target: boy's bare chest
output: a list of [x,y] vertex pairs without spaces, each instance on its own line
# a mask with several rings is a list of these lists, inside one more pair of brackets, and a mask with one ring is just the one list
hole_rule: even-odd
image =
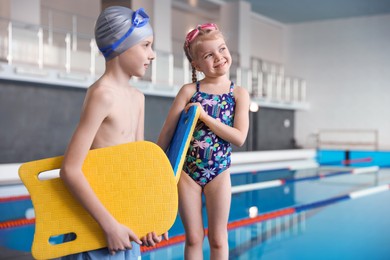
[[111,109],[109,114],[102,124],[102,129],[105,129],[105,135],[109,135],[111,140],[115,139],[118,142],[130,142],[135,140],[138,127],[140,120],[141,111],[141,107],[134,102],[131,101],[131,99],[118,99],[115,103]]
[[128,104],[118,104],[114,106],[108,118],[109,119],[108,121],[114,129],[121,132],[121,134],[125,134],[134,131],[137,127],[139,120],[140,112],[140,108],[137,106],[132,106],[130,102],[126,103]]

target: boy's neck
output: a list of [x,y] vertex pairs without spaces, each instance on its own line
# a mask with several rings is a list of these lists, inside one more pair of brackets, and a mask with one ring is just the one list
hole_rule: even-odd
[[111,80],[117,84],[119,85],[123,85],[126,84],[127,86],[132,76],[126,73],[116,60],[114,60],[106,63],[106,68],[104,73],[103,76]]

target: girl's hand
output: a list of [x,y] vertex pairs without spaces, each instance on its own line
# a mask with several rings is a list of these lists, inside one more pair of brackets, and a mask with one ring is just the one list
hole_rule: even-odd
[[191,106],[195,106],[199,107],[199,109],[200,113],[199,118],[202,122],[204,118],[205,119],[208,114],[205,112],[202,106],[199,102],[195,102],[197,103],[188,103],[185,107],[184,109],[186,113],[187,113],[189,109]]
[[120,251],[128,249],[132,249],[131,241],[135,241],[137,243],[141,245],[142,241],[127,227],[117,222],[116,224],[111,226],[110,230],[105,231],[108,246],[107,246],[110,253],[110,254],[114,255],[117,251]]

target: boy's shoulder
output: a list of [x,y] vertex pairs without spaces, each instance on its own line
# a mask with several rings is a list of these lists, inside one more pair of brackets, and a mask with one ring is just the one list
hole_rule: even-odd
[[138,97],[144,97],[144,93],[142,91],[135,87],[131,86],[130,85],[129,90],[130,92]]
[[101,101],[104,101],[104,103],[109,103],[113,101],[115,95],[115,91],[114,88],[113,88],[108,85],[101,82],[97,81],[89,87],[87,91],[87,95],[88,99],[97,99]]
[[[123,93],[117,91],[120,89],[104,81],[96,81],[95,83],[90,86],[88,90],[89,94],[89,95],[96,96],[106,96],[107,98],[111,97],[112,98],[119,93]],[[136,88],[130,85],[129,85],[127,86],[126,87],[126,91],[136,98],[144,98],[144,96],[143,92]]]
[[128,90],[130,94],[130,97],[132,105],[139,104],[142,106],[144,105],[145,101],[145,96],[143,92],[137,88],[130,86],[129,86]]

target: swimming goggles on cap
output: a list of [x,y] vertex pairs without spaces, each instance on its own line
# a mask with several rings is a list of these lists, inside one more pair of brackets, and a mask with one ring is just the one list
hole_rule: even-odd
[[148,23],[149,19],[149,17],[146,13],[143,7],[133,12],[132,17],[132,24],[128,31],[122,37],[112,44],[106,47],[100,49],[100,50],[104,56],[104,57],[108,57],[126,38],[130,36],[130,35],[136,28],[140,28],[144,26]]
[[198,25],[197,25],[195,29],[192,30],[187,34],[185,42],[185,46],[188,48],[190,43],[197,37],[201,29],[202,30],[218,30],[218,28],[216,24],[212,23],[204,23],[206,24]]

